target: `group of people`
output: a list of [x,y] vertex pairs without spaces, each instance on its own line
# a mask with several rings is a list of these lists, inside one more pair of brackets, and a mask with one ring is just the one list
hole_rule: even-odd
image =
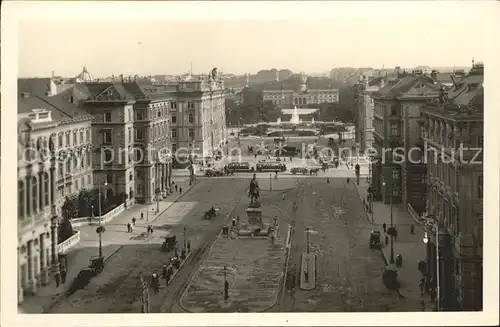
[[[155,270],[151,277],[151,286],[154,290],[155,294],[159,292],[160,284],[160,278],[165,279],[165,284],[167,287],[174,273],[174,269],[179,269],[180,267],[181,259],[184,260],[186,259],[186,250],[183,249],[180,258],[176,248],[174,255],[170,257],[169,264],[164,264],[162,268],[162,272],[160,276]],[[187,244],[187,252],[190,252],[191,245],[189,241]]]
[[[137,218],[133,217],[131,222],[127,223],[127,231],[128,233],[132,233],[136,226],[136,219]],[[148,223],[147,230],[148,235],[153,234],[153,227],[150,223],[149,225]],[[143,214],[141,211],[141,219],[143,219]]]

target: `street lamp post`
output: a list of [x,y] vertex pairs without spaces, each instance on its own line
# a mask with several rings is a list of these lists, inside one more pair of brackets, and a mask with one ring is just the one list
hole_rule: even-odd
[[[436,311],[440,311],[440,266],[439,245],[439,229],[437,225],[433,223],[432,228],[435,233],[436,258]],[[425,232],[423,239],[424,244],[428,244],[429,240],[427,232]],[[429,264],[426,265],[429,266]]]
[[271,173],[269,174],[270,178],[269,176],[270,180],[270,191],[272,191],[272,174]]
[[[393,227],[393,203],[392,188],[391,186],[390,203],[390,225],[392,229]],[[390,255],[390,263],[393,264],[394,264],[394,241],[393,243],[394,238],[391,234],[391,240],[390,244],[391,248]],[[387,189],[385,188],[386,184],[387,183],[383,182],[384,191],[384,195],[385,197],[385,192]]]
[[159,207],[159,202],[160,192],[161,192],[159,188],[157,188],[155,192],[157,208],[156,209],[156,214],[158,215],[160,210]]
[[227,300],[228,298],[228,289],[227,272],[227,267],[228,266],[224,265],[224,299]]
[[186,231],[186,227],[184,227],[183,232],[184,232],[183,237],[184,235],[183,239],[184,237],[184,248],[186,251],[187,247],[187,240]]
[[[102,212],[101,193],[101,185],[99,181],[98,188],[98,192],[99,218],[98,227],[99,233],[98,231],[99,239],[99,257],[101,258],[103,257],[102,248]],[[108,186],[107,185],[107,182],[104,182],[104,187]]]

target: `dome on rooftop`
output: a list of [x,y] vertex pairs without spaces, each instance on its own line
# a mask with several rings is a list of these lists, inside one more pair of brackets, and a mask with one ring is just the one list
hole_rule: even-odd
[[92,78],[89,72],[88,71],[86,66],[83,66],[83,69],[81,73],[75,77],[77,83],[84,83],[91,82],[92,80]]

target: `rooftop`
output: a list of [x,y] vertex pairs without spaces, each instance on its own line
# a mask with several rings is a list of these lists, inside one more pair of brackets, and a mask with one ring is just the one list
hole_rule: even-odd
[[18,78],[18,92],[25,92],[33,94],[42,95],[48,95],[51,91],[51,86],[52,78]]
[[89,120],[93,117],[75,105],[67,101],[62,97],[58,95],[50,97],[41,95],[35,95],[24,92],[18,96],[18,117],[20,117],[19,123],[29,123],[28,115],[38,111],[50,111],[51,120],[44,123],[50,125],[56,123],[60,123],[72,121]]

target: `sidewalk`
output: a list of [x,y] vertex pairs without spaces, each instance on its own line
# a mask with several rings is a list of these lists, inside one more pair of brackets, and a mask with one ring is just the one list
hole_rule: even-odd
[[[140,204],[136,204],[122,213],[106,224],[106,232],[102,234],[103,254],[106,263],[123,245],[140,242],[134,238],[138,233],[145,232],[148,224],[150,224],[185,194],[197,183],[189,187],[189,179],[185,180],[178,178],[174,180],[183,190],[182,194],[177,191],[171,194],[165,199],[159,202],[159,206],[160,210],[159,214],[153,214],[151,209],[156,210],[156,203],[150,205]],[[29,313],[42,313],[50,309],[51,305],[62,298],[74,279],[78,274],[81,269],[88,266],[90,257],[98,255],[98,246],[99,236],[96,232],[96,225],[91,225],[87,226],[75,227],[74,229],[80,231],[80,242],[68,252],[67,257],[68,264],[67,271],[66,283],[56,287],[55,281],[52,276],[48,285],[39,288],[37,294],[33,295],[25,295],[24,300],[20,307],[23,311]],[[137,219],[136,226],[133,233],[127,233],[127,225],[131,221],[134,216]],[[144,220],[139,219],[142,210],[144,213]],[[150,209],[147,221],[146,209]]]
[[[392,209],[393,223],[397,230],[398,234],[397,238],[394,242],[394,257],[401,253],[403,263],[402,267],[397,268],[398,274],[398,278],[401,284],[399,292],[404,297],[414,300],[420,300],[425,299],[420,296],[419,282],[422,277],[421,273],[418,269],[418,262],[426,259],[426,248],[422,240],[424,233],[422,226],[416,224],[406,211],[404,204],[394,204]],[[390,205],[379,202],[373,202],[372,206],[374,214],[366,213],[368,221],[374,226],[374,230],[380,230],[382,237],[382,252],[387,265],[390,265],[390,238],[388,245],[385,245],[385,234],[383,233],[382,224],[386,223],[388,229],[390,222],[391,210]],[[365,178],[360,178],[360,185],[354,184],[361,200],[366,199],[368,184]],[[415,233],[411,235],[410,228],[412,224],[415,226]]]

